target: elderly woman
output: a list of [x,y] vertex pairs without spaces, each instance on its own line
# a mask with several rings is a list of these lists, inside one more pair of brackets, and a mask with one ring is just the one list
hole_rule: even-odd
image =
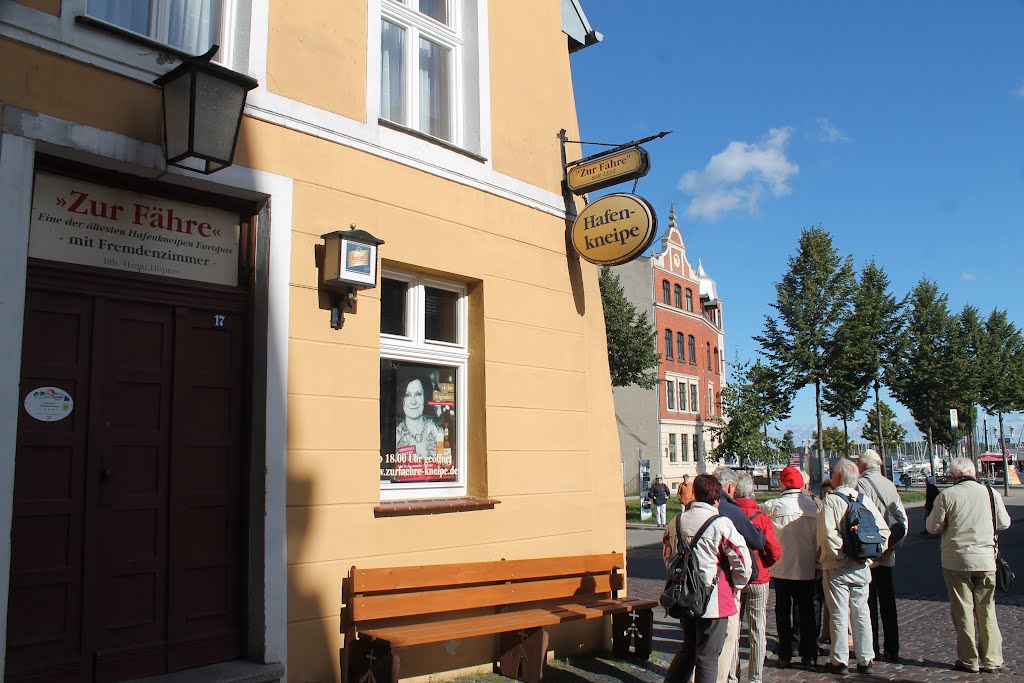
[[744,540],[730,520],[718,514],[718,506],[722,493],[722,486],[714,477],[701,473],[693,482],[694,501],[674,519],[665,536],[663,554],[667,566],[676,552],[680,538],[689,544],[704,524],[711,521],[696,544],[695,550],[702,578],[713,591],[703,616],[695,618],[684,617],[680,620],[683,633],[682,646],[671,662],[665,679],[666,683],[685,683],[694,674],[694,683],[714,683],[718,676],[718,660],[725,642],[728,618],[737,612],[735,593],[745,585],[750,576],[751,560]]

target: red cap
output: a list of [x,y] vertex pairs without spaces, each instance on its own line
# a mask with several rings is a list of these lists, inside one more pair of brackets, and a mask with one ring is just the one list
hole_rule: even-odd
[[800,470],[792,466],[787,466],[780,472],[780,483],[783,489],[803,488],[804,484],[803,476]]

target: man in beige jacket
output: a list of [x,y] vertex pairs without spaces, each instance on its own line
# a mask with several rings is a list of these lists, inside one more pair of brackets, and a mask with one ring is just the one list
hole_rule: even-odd
[[869,561],[847,556],[844,550],[843,527],[850,499],[859,500],[873,516],[883,543],[887,543],[890,532],[885,520],[871,499],[858,492],[859,475],[857,467],[851,460],[839,460],[832,469],[832,483],[835,490],[824,498],[822,509],[818,516],[817,539],[824,581],[826,602],[831,616],[830,630],[832,645],[831,658],[824,668],[827,672],[842,675],[849,674],[849,661],[848,624],[852,624],[854,646],[857,662],[857,673],[872,674],[874,657],[868,600],[869,586],[871,579]]
[[[1002,667],[1001,637],[995,612],[995,532],[1009,528],[1010,520],[1000,495],[977,481],[975,466],[969,458],[955,458],[949,469],[955,484],[939,494],[926,521],[926,528],[929,533],[941,536],[941,563],[949,597],[952,617],[957,637],[957,659],[954,666],[958,670],[975,673],[979,670],[993,674]],[[977,616],[978,637],[975,641],[975,616]]]

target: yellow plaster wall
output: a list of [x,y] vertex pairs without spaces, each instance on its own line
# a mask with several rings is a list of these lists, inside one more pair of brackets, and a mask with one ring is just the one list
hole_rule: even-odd
[[61,0],[14,0],[14,1],[42,12],[55,16],[60,16],[61,4]]
[[[157,87],[119,76],[92,66],[69,60],[55,54],[33,48],[0,37],[0,71],[0,96],[10,105],[152,142],[160,142],[162,138],[162,122],[160,106],[160,92]],[[9,68],[5,65],[19,65],[19,68]]]
[[[559,192],[562,177],[560,143],[556,136],[560,128],[565,128],[570,139],[578,140],[576,116],[566,36],[561,31],[560,3],[546,0],[524,0],[520,2],[489,2],[491,99],[493,165],[500,172],[551,191]],[[569,159],[580,156],[576,145],[568,145]]]
[[[337,650],[343,645],[338,615],[340,584],[349,567],[468,561],[620,551],[624,549],[619,455],[595,268],[565,256],[564,220],[381,159],[251,120],[246,129],[246,163],[295,177],[291,269],[288,473],[289,677],[295,680],[337,680]],[[342,331],[330,330],[327,312],[318,309],[313,249],[323,232],[355,223],[387,242],[380,250],[385,263],[477,284],[481,295],[475,328],[483,335],[481,391],[469,398],[486,418],[486,470],[482,492],[501,501],[493,510],[427,516],[375,518],[372,510],[379,501],[379,297],[376,290],[360,292],[357,313],[348,315]],[[575,292],[570,274],[578,269],[582,286]]]
[[306,104],[359,121],[366,121],[367,2],[340,2],[332,0],[271,0],[267,54],[267,87],[270,91]]

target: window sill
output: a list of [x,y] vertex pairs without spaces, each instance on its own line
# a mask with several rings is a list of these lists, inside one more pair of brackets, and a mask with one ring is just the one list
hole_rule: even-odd
[[169,45],[161,42],[144,35],[88,15],[75,15],[76,23],[120,37],[139,45],[151,48],[185,59],[196,56]]
[[502,501],[492,499],[488,499],[467,496],[454,498],[438,498],[416,499],[393,501],[383,501],[374,508],[374,517],[389,517],[438,514],[467,511],[492,509]]
[[387,119],[380,118],[378,121],[379,125],[393,130],[401,132],[441,147],[453,152],[482,163],[486,163],[488,159],[447,141],[397,123]]

